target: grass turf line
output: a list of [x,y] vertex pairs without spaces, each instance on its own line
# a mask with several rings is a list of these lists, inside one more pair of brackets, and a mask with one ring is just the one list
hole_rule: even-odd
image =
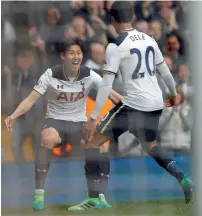
[[113,207],[112,209],[91,210],[80,212],[68,212],[67,209],[70,205],[47,206],[43,212],[37,212],[33,211],[31,207],[13,208],[6,209],[2,208],[2,216],[34,216],[38,215],[49,216],[78,216],[82,215],[89,216],[127,216],[194,216],[193,208],[194,206],[190,204],[185,204],[183,200],[175,199],[177,200],[162,200],[144,201],[124,202],[120,202],[112,203]]

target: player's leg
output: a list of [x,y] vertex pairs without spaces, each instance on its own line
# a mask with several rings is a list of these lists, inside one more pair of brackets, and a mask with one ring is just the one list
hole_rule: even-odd
[[[112,109],[102,120],[97,127],[97,131],[94,135],[93,140],[86,144],[85,145],[89,147],[85,149],[85,171],[88,188],[88,194],[89,198],[80,204],[72,207],[68,210],[84,210],[89,208],[88,204],[92,205],[97,208],[106,208],[112,207],[105,201],[104,193],[107,187],[110,169],[110,163],[109,158],[107,154],[103,152],[108,150],[105,142],[109,140],[112,134],[112,129],[118,125],[123,126],[123,117],[122,110],[125,106],[121,103],[120,103]],[[91,202],[91,199],[97,199],[99,196],[99,201],[96,205],[94,202]],[[122,119],[122,124],[119,124],[117,121],[118,118]],[[104,143],[104,145],[100,150],[100,148]]]
[[170,156],[169,155],[167,151],[161,146],[156,143],[156,141],[152,141],[154,142],[147,142],[144,144],[144,148],[147,153],[152,157],[154,158],[154,159],[158,164],[159,165],[167,171],[173,176],[177,179],[184,192],[185,198],[185,202],[188,203],[192,203],[195,201],[194,190],[194,186],[192,181],[191,180],[183,171],[178,165],[174,159]]
[[135,132],[133,127],[133,129],[134,135],[138,135],[137,136],[140,140],[142,144],[143,149],[163,168],[169,173],[177,179],[181,186],[183,190],[185,195],[185,199],[186,203],[189,203],[194,201],[193,184],[191,180],[187,177],[182,170],[177,164],[175,160],[171,157],[170,157],[168,153],[164,148],[157,144],[156,139],[158,129],[160,114],[161,116],[161,110],[157,111],[151,112],[144,112],[138,111],[133,113],[133,119],[135,119],[135,122],[131,123],[131,124],[135,125]]
[[[45,127],[47,127],[43,129],[41,133],[41,140],[40,144],[37,149],[35,159],[35,181],[36,187],[34,195],[33,209],[39,211],[44,209],[44,187],[46,178],[50,165],[52,150],[55,146],[61,143],[61,138],[58,131],[54,128],[54,120],[48,119],[47,121],[46,119]],[[58,122],[55,123],[58,124]]]
[[110,173],[110,164],[109,149],[109,142],[110,141],[106,142],[100,147],[100,154],[98,163],[99,173],[99,181],[100,185],[99,196],[100,200],[103,204],[104,207],[111,208],[112,206],[106,201],[105,194],[108,185],[108,181]]
[[93,142],[105,143],[100,150],[104,153],[100,153],[99,159],[99,163],[100,175],[99,183],[97,186],[99,189],[99,193],[104,194],[108,184],[108,180],[110,171],[110,164],[108,152],[108,146],[106,143],[106,141],[114,136],[113,132],[116,130],[117,131],[122,131],[123,134],[127,129],[127,118],[124,111],[124,106],[121,102],[118,104],[111,110],[109,112],[101,121],[98,125],[97,128],[97,132],[94,137]]
[[96,203],[96,207],[101,208],[109,208],[113,207],[109,204],[108,204],[105,198],[105,193],[108,183],[109,176],[110,170],[110,161],[108,153],[108,143],[106,142],[99,148],[89,148],[85,149],[85,155],[86,159],[85,168],[85,172],[88,188],[88,200],[92,198],[99,198],[99,201],[97,205]]
[[192,181],[191,180],[183,171],[177,164],[175,160],[170,156],[169,155],[167,151],[161,146],[156,143],[156,141],[152,141],[154,142],[147,142],[143,145],[145,150],[150,156],[154,158],[154,159],[158,164],[159,165],[167,171],[173,176],[177,179],[184,192],[185,198],[185,202],[188,203],[192,203],[195,201],[194,190],[194,186]]
[[100,190],[100,194],[103,194],[103,196],[105,192],[108,184],[108,180],[110,172],[110,164],[109,151],[108,153],[109,149],[109,142],[107,142],[103,144],[100,148],[100,154],[98,163],[100,179],[101,188]]
[[[108,181],[110,172],[110,165],[109,150],[109,143],[107,142],[105,142],[100,148],[99,164],[100,178],[100,193],[103,194],[104,194],[106,190],[108,185]],[[111,134],[110,139],[113,135],[113,138],[115,138],[115,143],[118,143],[118,137],[125,132],[125,129],[123,128],[117,128],[113,127],[111,131]],[[118,124],[117,118],[116,120],[117,124]],[[118,116],[117,117],[118,119]],[[105,138],[106,140],[106,137]]]
[[[98,147],[94,148],[94,147],[84,148],[85,164],[85,168],[84,166],[88,190],[88,196],[86,200],[79,204],[71,207],[67,210],[71,211],[86,210],[92,208],[101,208],[112,207],[106,201],[103,192],[100,179],[101,177],[101,173],[102,171],[103,179],[106,172],[107,172],[107,176],[108,178],[108,169],[107,171],[105,170],[109,168],[107,163],[108,161],[107,155],[103,152],[100,152],[100,148]],[[82,137],[82,133],[84,122],[80,122],[74,123],[76,122],[72,123],[71,124],[70,134],[69,132],[68,135],[70,141],[73,145],[71,148],[76,149],[79,142],[79,146]],[[97,184],[99,180],[100,182],[99,187],[97,187]],[[102,150],[104,150],[103,147]]]
[[[105,150],[105,152],[106,152],[106,144],[104,144],[107,141],[112,138],[113,135],[112,130],[115,128],[120,128],[124,133],[127,129],[127,121],[126,116],[124,112],[124,104],[120,103],[114,107],[102,120],[98,125],[97,128],[97,132],[95,133],[92,141],[88,143],[91,146],[98,146],[105,145],[102,147],[102,151]],[[90,192],[91,190],[99,194],[104,194],[105,191],[107,187],[110,169],[110,163],[108,155],[108,153],[104,153],[104,152],[99,154],[99,152],[96,153],[100,155],[96,157],[99,158],[98,163],[99,161],[98,167],[100,171],[99,172],[99,177],[98,181],[94,181],[93,185],[94,186],[89,189]]]

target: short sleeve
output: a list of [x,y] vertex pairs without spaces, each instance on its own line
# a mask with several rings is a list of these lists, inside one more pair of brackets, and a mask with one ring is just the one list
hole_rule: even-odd
[[120,56],[120,52],[116,44],[110,43],[107,48],[106,50],[104,66],[103,70],[106,71],[108,71],[116,74],[119,68],[120,63],[121,59]]
[[52,73],[51,69],[47,69],[45,73],[42,74],[37,83],[34,87],[35,88],[33,89],[42,95],[46,92],[47,89],[50,84],[50,79],[52,75]]
[[91,72],[91,77],[93,85],[92,87],[96,90],[98,90],[99,87],[102,81],[102,79],[100,75],[95,72],[96,71],[91,70],[90,74]]

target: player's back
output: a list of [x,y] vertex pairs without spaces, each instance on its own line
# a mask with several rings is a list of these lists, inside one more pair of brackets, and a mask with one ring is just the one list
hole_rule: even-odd
[[163,59],[162,55],[155,40],[151,37],[144,33],[140,32],[136,30],[121,33],[116,41],[116,45],[118,46],[118,50],[120,55],[120,64],[119,68],[122,76],[124,93],[124,98],[123,102],[127,105],[131,107],[139,110],[148,111],[158,110],[163,108],[163,103],[162,92],[158,84],[156,76],[156,65],[162,63]]

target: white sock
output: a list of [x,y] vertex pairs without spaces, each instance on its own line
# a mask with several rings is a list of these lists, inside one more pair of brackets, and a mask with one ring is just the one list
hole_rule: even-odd
[[35,193],[40,194],[44,194],[45,190],[44,192],[44,189],[37,189],[36,188]]

